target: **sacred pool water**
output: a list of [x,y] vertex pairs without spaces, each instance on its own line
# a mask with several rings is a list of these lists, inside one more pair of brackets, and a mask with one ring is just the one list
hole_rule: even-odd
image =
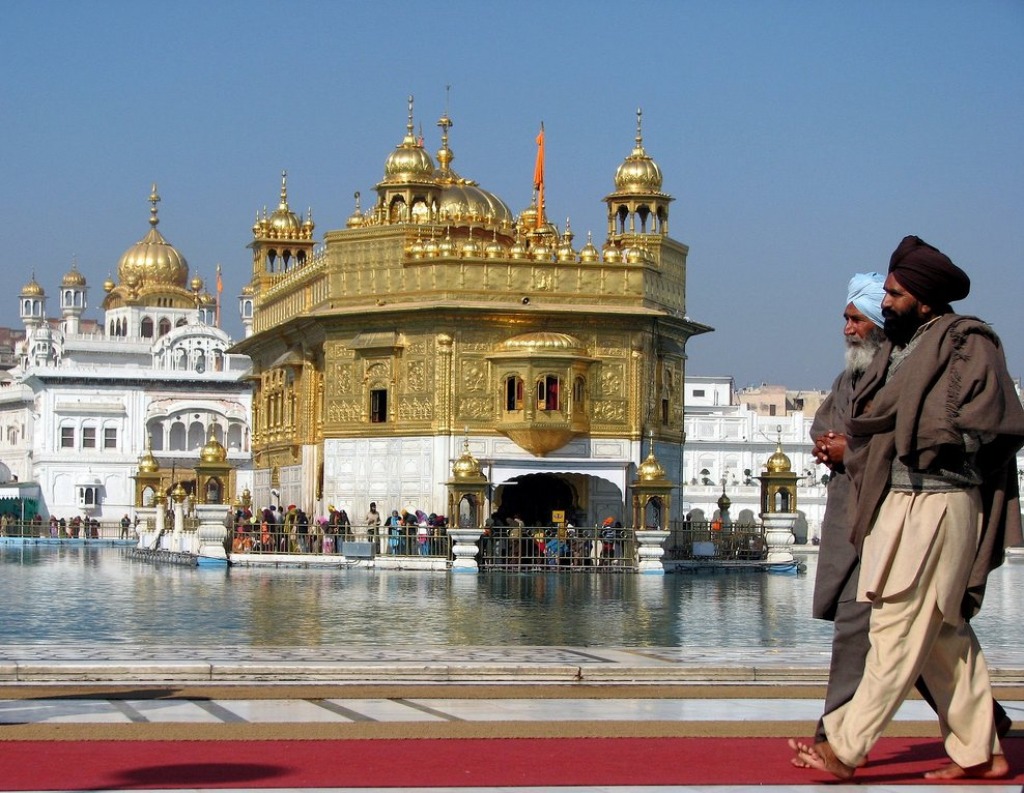
[[[750,571],[649,576],[632,574],[451,574],[398,571],[231,568],[227,570],[161,565],[132,559],[121,549],[108,547],[0,545],[0,600],[6,608],[0,624],[0,642],[7,644],[174,644],[197,647],[452,646],[751,647],[829,647],[830,626],[809,617],[816,556],[808,553],[806,574],[774,575]],[[1019,593],[1024,591],[1024,563],[1014,560],[992,575],[985,606],[974,625],[984,648],[1019,646]]]

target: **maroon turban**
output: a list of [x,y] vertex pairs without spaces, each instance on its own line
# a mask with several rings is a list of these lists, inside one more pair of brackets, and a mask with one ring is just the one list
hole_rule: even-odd
[[943,306],[966,297],[970,290],[970,278],[944,254],[918,237],[911,235],[903,239],[890,258],[889,271],[910,294],[923,304],[935,307]]

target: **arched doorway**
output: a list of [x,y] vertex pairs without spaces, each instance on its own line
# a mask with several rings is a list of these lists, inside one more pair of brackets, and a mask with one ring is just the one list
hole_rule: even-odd
[[527,526],[550,525],[552,512],[558,510],[564,511],[568,521],[572,522],[578,506],[578,499],[573,487],[559,476],[545,473],[520,475],[497,489],[495,500],[495,509],[502,517],[509,518],[518,514]]

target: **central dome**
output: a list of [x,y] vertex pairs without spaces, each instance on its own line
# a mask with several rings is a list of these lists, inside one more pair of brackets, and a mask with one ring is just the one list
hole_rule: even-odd
[[150,229],[145,236],[122,255],[118,265],[118,275],[122,283],[133,281],[141,285],[162,285],[187,288],[189,268],[186,260],[182,254],[164,238],[156,228],[159,222],[156,205],[160,199],[154,183],[150,198],[151,205]]

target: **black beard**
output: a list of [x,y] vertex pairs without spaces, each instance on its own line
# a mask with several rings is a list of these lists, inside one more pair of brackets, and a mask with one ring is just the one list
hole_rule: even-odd
[[887,338],[896,346],[905,346],[911,339],[918,328],[919,324],[914,316],[910,315],[903,315],[889,314],[884,316],[884,332]]

